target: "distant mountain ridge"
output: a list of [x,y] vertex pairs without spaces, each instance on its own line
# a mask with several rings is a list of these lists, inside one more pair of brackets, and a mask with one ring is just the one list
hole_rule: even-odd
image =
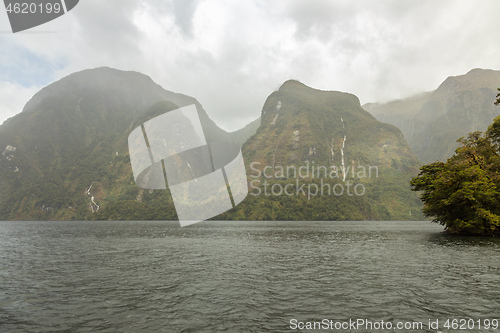
[[450,157],[458,146],[456,140],[470,132],[477,131],[485,131],[499,113],[499,109],[493,105],[497,91],[500,86],[500,71],[481,69],[474,69],[463,75],[449,77],[434,91],[418,95],[411,98],[380,104],[375,103],[362,105],[365,109],[374,115],[378,120],[392,124],[400,128],[413,151],[422,163],[429,163],[438,160],[443,161]]

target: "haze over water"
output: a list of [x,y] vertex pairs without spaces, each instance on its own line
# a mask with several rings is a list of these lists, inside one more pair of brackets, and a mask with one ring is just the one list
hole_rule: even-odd
[[[499,319],[500,299],[500,239],[453,237],[442,233],[442,227],[428,222],[205,222],[181,229],[177,222],[0,222],[0,332],[307,332],[290,328],[290,320],[307,321],[363,319],[389,322],[422,321],[425,328],[417,332],[437,332],[427,327],[428,320],[465,319]],[[482,328],[466,332],[496,332]],[[451,331],[440,327],[441,332]]]

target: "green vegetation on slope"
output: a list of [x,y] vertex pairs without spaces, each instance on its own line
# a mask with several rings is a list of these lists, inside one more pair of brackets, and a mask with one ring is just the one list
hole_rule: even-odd
[[[243,153],[249,174],[250,194],[241,205],[217,218],[232,219],[296,220],[401,220],[422,219],[421,206],[417,196],[411,193],[408,182],[418,169],[418,162],[396,127],[381,123],[361,108],[357,97],[346,93],[315,90],[296,81],[286,81],[280,89],[269,96],[262,110],[262,123],[256,134],[243,145]],[[293,174],[291,170],[302,170],[302,174]]]
[[217,127],[194,98],[166,91],[142,73],[125,72],[109,68],[99,68],[75,73],[42,89],[27,103],[23,111],[0,126],[0,220],[26,220],[126,219],[172,219],[176,217],[171,198],[166,191],[142,191],[133,180],[128,153],[127,138],[132,129],[156,115],[175,109],[179,106],[195,104],[207,134],[212,140],[230,140],[234,134],[242,141],[245,134],[237,133],[229,134]]

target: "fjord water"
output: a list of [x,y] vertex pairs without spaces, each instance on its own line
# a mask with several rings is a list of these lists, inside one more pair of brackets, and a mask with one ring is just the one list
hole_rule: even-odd
[[[0,222],[0,332],[304,332],[308,330],[291,330],[289,320],[307,321],[363,319],[391,322],[423,321],[423,332],[437,332],[427,327],[428,319],[491,319],[500,317],[500,240],[494,239],[449,236],[442,233],[442,227],[428,222],[205,222],[181,229],[176,222]],[[491,332],[496,331],[476,328],[465,332]]]

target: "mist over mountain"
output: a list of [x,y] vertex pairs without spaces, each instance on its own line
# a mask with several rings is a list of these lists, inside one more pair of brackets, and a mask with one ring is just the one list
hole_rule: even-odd
[[[195,105],[208,141],[229,141],[241,144],[246,165],[251,194],[237,207],[216,218],[225,219],[350,220],[391,219],[421,219],[421,204],[415,194],[409,190],[408,180],[418,172],[418,162],[398,129],[394,126],[380,122],[362,108],[357,97],[348,93],[319,91],[295,81],[287,81],[265,101],[260,118],[239,131],[228,133],[218,127],[194,98],[165,90],[143,74],[106,68],[99,68],[75,73],[42,89],[26,105],[23,111],[0,126],[0,219],[32,220],[59,219],[73,220],[92,219],[172,220],[177,218],[169,190],[143,190],[135,184],[130,163],[127,138],[132,130],[148,120],[182,106]],[[267,179],[270,185],[279,184],[290,190],[295,187],[294,195],[255,193],[264,189]],[[330,192],[311,196],[310,190],[316,186],[330,187]],[[278,173],[288,167],[288,171],[295,169],[300,174]]]
[[493,105],[497,91],[500,86],[500,71],[480,69],[474,69],[464,75],[449,77],[434,91],[418,95],[407,99],[394,101],[382,104],[366,104],[362,106],[380,121],[392,124],[400,128],[413,151],[423,164],[439,160],[443,161],[450,157],[458,146],[457,139],[474,131],[485,131],[499,113],[499,109]]
[[[165,90],[147,76],[134,72],[126,72],[108,68],[98,68],[72,74],[42,89],[27,103],[22,112],[6,121],[0,127],[0,219],[87,219],[95,217],[95,212],[111,202],[137,199],[140,191],[133,182],[128,154],[127,137],[132,129],[156,115],[187,105],[195,104],[207,138],[212,141],[232,141],[241,143],[253,132],[251,128],[229,134],[218,127],[208,116],[198,101],[191,97]],[[166,203],[168,199],[162,198],[157,201]],[[171,219],[175,217],[175,213],[167,216]],[[129,185],[135,189],[129,191]]]

